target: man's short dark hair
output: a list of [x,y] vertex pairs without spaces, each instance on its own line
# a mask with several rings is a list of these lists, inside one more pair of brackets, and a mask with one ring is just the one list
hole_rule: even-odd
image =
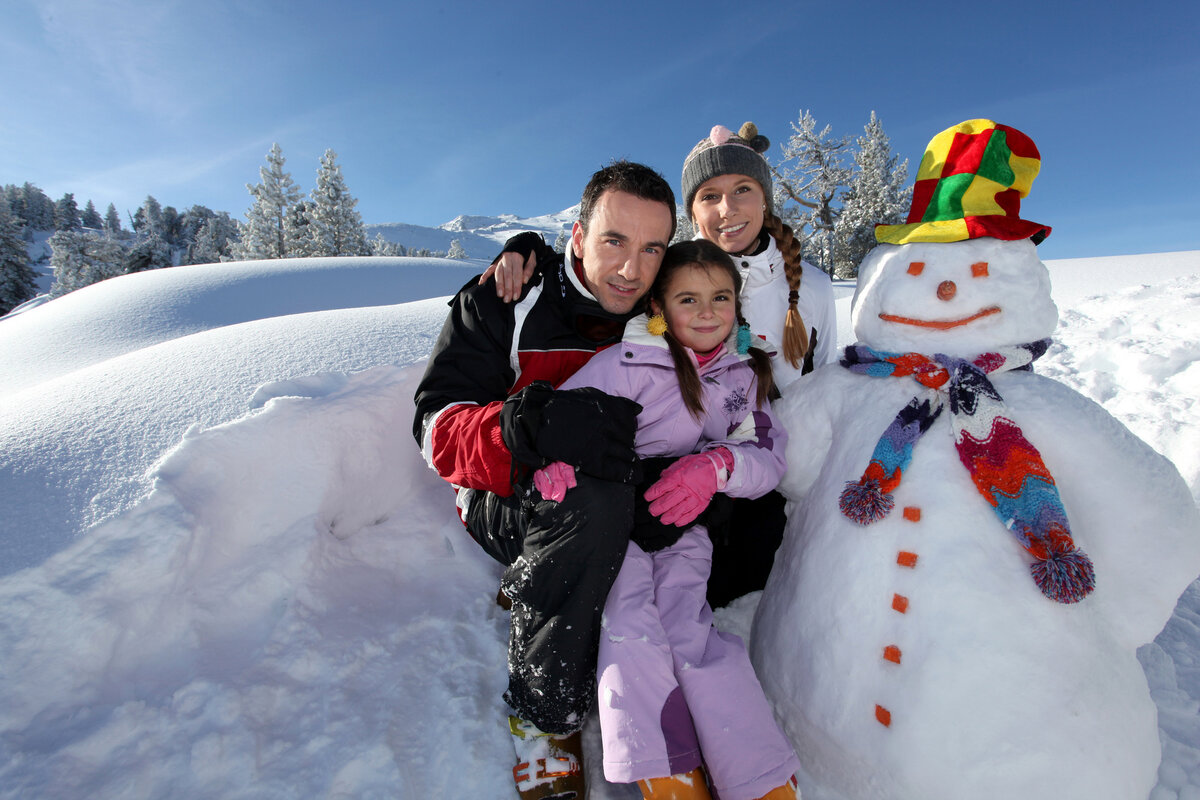
[[579,219],[582,228],[586,233],[596,202],[605,192],[611,190],[624,192],[645,200],[664,203],[668,208],[671,218],[671,233],[669,239],[674,237],[676,225],[676,205],[674,193],[669,184],[658,172],[647,166],[625,160],[617,160],[593,174],[582,195]]

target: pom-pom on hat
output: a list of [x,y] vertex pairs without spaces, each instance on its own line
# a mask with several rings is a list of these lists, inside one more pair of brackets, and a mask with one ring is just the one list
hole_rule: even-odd
[[721,124],[714,126],[707,137],[696,144],[685,160],[683,167],[681,184],[688,216],[692,218],[692,203],[695,193],[702,184],[715,177],[727,174],[745,175],[756,180],[761,185],[768,208],[772,207],[772,181],[769,168],[763,155],[770,146],[769,140],[760,134],[753,122],[745,122],[736,134]]
[[914,187],[911,211],[905,223],[898,225],[877,225],[874,233],[879,243],[902,244],[913,242],[952,242],[984,237],[1006,240],[1032,239],[1035,245],[1049,235],[1051,227],[1021,219],[1019,215],[1021,198],[1027,196],[1040,167],[1040,153],[1030,137],[1013,128],[983,118],[963,122],[936,135],[926,148]]

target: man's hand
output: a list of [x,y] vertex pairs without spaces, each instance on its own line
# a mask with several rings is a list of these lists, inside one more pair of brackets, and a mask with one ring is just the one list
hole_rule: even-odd
[[499,415],[501,436],[516,462],[539,469],[554,461],[565,462],[592,476],[605,480],[629,483],[638,481],[640,465],[633,448],[640,405],[632,400],[612,396],[592,387],[557,391],[544,381],[537,381],[506,400]]
[[505,302],[511,302],[519,298],[524,286],[533,275],[537,264],[537,255],[535,251],[523,262],[520,254],[515,252],[504,252],[489,266],[479,279],[479,285],[484,285],[490,276],[495,275],[497,296]]

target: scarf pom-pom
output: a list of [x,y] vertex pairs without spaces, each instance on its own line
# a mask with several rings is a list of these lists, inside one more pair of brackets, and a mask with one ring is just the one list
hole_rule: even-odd
[[894,508],[893,496],[882,491],[879,482],[873,479],[864,480],[847,482],[846,486],[839,499],[839,507],[844,515],[858,524],[867,525],[884,518]]
[[1079,602],[1095,589],[1095,573],[1093,565],[1088,556],[1081,550],[1076,548],[1062,553],[1052,553],[1048,558],[1035,561],[1030,567],[1032,575],[1040,590],[1049,598],[1058,602],[1067,604]]

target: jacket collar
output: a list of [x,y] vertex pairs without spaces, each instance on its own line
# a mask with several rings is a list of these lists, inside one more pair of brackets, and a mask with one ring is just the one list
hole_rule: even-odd
[[[649,314],[643,313],[630,320],[626,325],[622,344],[659,350],[667,354],[669,360],[669,347],[664,337],[651,334],[648,329]],[[737,349],[737,331],[736,326],[724,342],[725,352],[708,364],[708,368],[729,361],[745,361],[750,359],[749,354],[738,354]],[[756,336],[757,341],[754,346],[773,356],[776,351],[776,347]],[[696,357],[692,354],[694,363]]]

